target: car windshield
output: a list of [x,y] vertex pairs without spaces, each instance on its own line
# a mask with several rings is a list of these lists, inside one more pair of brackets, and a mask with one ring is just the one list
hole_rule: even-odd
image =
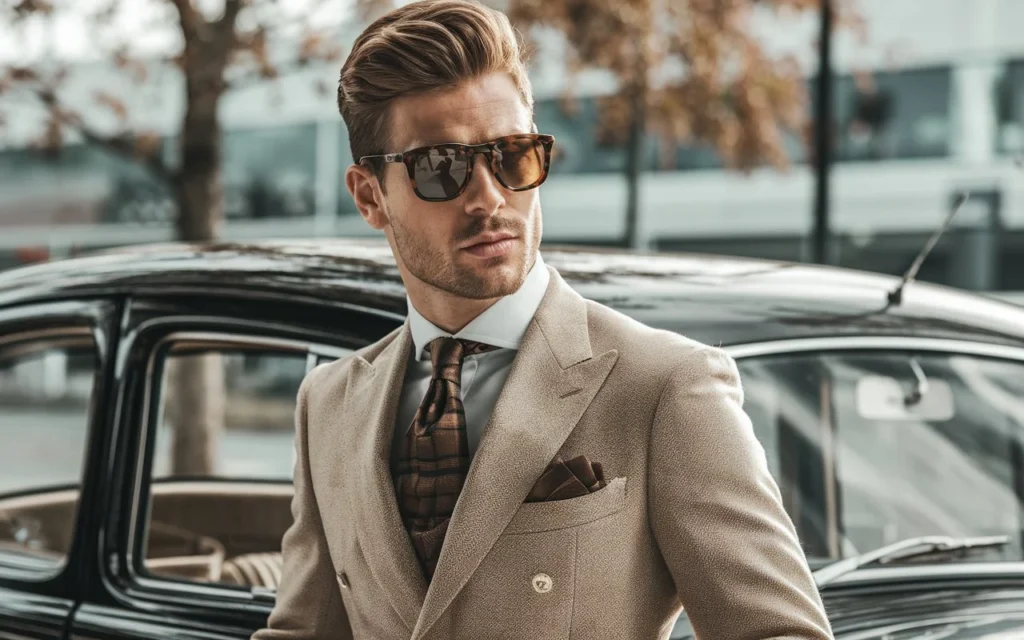
[[872,350],[763,356],[739,359],[747,410],[812,566],[872,550],[910,537],[943,535],[957,538],[1006,534],[1010,544],[970,555],[970,561],[1022,560],[1021,509],[1024,485],[1024,363],[965,355]]

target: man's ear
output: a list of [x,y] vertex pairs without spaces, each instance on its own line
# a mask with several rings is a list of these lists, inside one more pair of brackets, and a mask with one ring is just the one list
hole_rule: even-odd
[[350,193],[359,212],[369,225],[375,229],[380,230],[389,224],[383,201],[383,192],[377,177],[371,168],[365,165],[353,164],[347,168],[345,179],[347,188]]

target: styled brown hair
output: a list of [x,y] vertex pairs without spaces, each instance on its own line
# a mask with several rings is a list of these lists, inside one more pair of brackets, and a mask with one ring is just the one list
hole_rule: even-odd
[[348,129],[353,160],[363,156],[396,152],[388,147],[390,139],[389,122],[390,103],[397,98],[414,94],[451,89],[462,83],[493,72],[506,72],[512,77],[526,106],[532,111],[533,99],[521,40],[504,13],[484,6],[473,0],[418,0],[391,11],[370,24],[356,40],[341,70],[338,92],[338,107]]

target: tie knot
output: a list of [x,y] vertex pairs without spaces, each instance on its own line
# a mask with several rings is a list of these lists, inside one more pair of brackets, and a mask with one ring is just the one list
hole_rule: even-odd
[[463,360],[467,356],[479,354],[493,350],[498,347],[479,342],[448,337],[440,337],[429,343],[434,377],[458,384],[461,384],[461,369]]

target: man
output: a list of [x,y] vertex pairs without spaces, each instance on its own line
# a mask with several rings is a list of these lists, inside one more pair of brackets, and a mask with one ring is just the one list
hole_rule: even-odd
[[462,638],[666,638],[683,606],[701,639],[829,638],[829,625],[794,531],[746,414],[735,363],[721,351],[645,326],[579,296],[540,258],[541,214],[538,187],[545,179],[554,140],[534,130],[531,89],[514,31],[502,14],[465,0],[426,0],[406,5],[376,21],[357,39],[340,75],[339,102],[357,163],[347,169],[346,184],[367,223],[386,234],[408,293],[409,319],[401,328],[354,355],[313,370],[298,392],[294,524],[283,539],[283,575],[274,612],[256,640],[343,638],[390,640]]

